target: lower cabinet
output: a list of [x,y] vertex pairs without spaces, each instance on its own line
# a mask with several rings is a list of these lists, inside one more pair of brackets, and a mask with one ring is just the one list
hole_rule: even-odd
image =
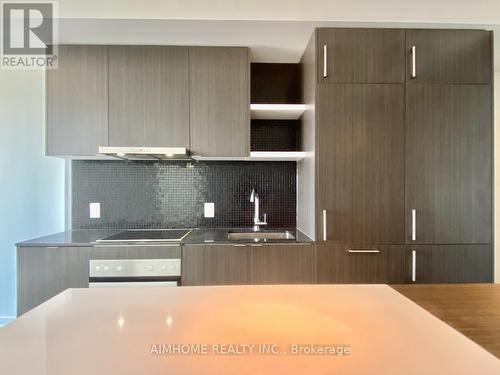
[[89,247],[17,247],[17,316],[21,315],[63,291],[69,288],[84,288],[88,287],[88,273]]
[[204,285],[217,285],[246,284],[250,284],[250,269],[251,255],[250,248],[245,246],[236,246],[229,244],[227,245],[187,245],[182,247],[182,270],[181,283],[183,286]]
[[318,283],[404,283],[409,281],[410,275],[408,271],[405,247],[404,245],[382,245],[362,247],[351,247],[347,245],[317,245],[317,265]]
[[310,284],[316,282],[315,271],[315,246],[311,245],[302,245],[298,244],[290,245],[280,244],[282,245],[265,245],[258,247],[252,247],[251,261],[251,280],[252,284]]
[[492,282],[493,276],[493,261],[492,246],[489,244],[479,245],[414,245],[408,246],[408,250],[407,257],[412,281],[418,283],[471,283]]
[[272,284],[315,283],[315,247],[311,245],[290,244],[270,245],[238,245],[229,244],[225,245],[187,245],[182,248],[182,285],[186,286],[195,285]]

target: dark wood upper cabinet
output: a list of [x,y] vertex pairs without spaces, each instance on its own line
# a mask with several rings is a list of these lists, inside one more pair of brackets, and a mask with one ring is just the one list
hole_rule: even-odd
[[249,79],[250,69],[248,48],[202,47],[189,48],[190,64],[190,130],[191,152],[196,155],[209,156],[248,156],[250,145],[250,84]]
[[109,48],[109,146],[154,146],[189,147],[189,64],[187,47],[140,46],[114,46]]
[[281,244],[279,245],[270,245],[256,246],[252,247],[252,253],[251,280],[252,284],[292,284],[307,283],[311,284],[316,282],[315,269],[315,245],[291,245]]
[[383,245],[361,246],[339,245],[328,245],[320,244],[317,248],[317,263],[318,283],[405,283],[409,281],[409,277],[405,249],[405,245]]
[[[490,85],[442,85],[416,84],[407,86],[407,190],[406,194],[407,222],[407,243],[454,244],[492,243],[492,142],[491,89]],[[415,210],[414,218],[411,210]]]
[[411,281],[418,283],[476,283],[483,282],[488,283],[493,281],[493,266],[492,245],[416,245],[408,246],[409,250],[407,254],[408,264],[408,273],[414,275]]
[[[491,80],[491,32],[480,30],[408,30],[406,34],[407,64],[407,73],[408,81],[418,83],[481,84],[488,84]],[[413,56],[412,47],[416,48]]]
[[326,28],[318,30],[317,47],[317,55],[318,67],[317,71],[319,83],[402,83],[405,79],[405,32],[401,29],[346,29]]
[[405,150],[404,84],[331,84],[318,86],[317,122],[317,162],[318,240],[323,241],[325,235],[328,242],[343,244],[403,244],[405,239],[404,216]]
[[53,156],[91,156],[97,154],[99,146],[106,146],[108,142],[108,50],[106,46],[80,46],[60,45],[58,69],[46,70],[46,154]]

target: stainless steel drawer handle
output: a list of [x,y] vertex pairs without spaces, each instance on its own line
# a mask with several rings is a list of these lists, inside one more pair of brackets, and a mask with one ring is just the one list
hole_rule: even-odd
[[412,268],[411,273],[412,271],[411,280],[412,282],[416,282],[416,269],[417,255],[415,250],[413,250],[412,253]]
[[412,78],[416,78],[416,48],[417,47],[413,46],[411,48],[411,59],[412,63],[411,70],[411,76]]
[[362,254],[364,253],[369,254],[377,254],[381,252],[380,250],[376,249],[347,249],[347,252],[353,254],[359,253]]
[[417,236],[416,229],[416,209],[412,209],[411,214],[411,239],[412,241],[416,241],[416,234]]
[[323,242],[326,242],[327,240],[327,211],[325,210],[322,211],[323,229]]
[[323,78],[326,78],[327,76],[327,45],[324,45],[323,48]]

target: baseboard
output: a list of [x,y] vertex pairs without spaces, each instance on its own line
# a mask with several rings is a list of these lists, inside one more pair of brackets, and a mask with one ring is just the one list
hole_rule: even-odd
[[16,319],[16,317],[14,316],[0,316],[0,327],[1,327],[7,324]]

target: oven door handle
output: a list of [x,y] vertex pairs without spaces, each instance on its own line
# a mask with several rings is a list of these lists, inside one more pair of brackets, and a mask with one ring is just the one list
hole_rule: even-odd
[[106,281],[98,282],[100,281],[89,282],[89,288],[111,288],[132,287],[130,288],[137,287],[178,287],[178,281],[132,281],[122,282],[118,281],[114,282]]

